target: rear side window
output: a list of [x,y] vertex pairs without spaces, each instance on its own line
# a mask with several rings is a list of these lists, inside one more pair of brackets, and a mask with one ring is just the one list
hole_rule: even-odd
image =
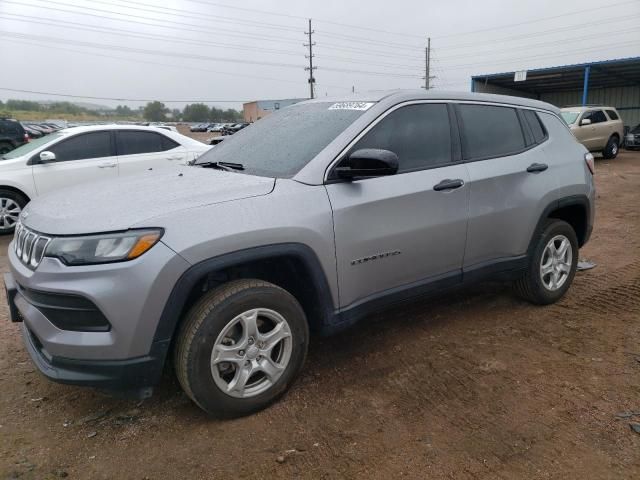
[[584,114],[582,118],[582,120],[587,119],[591,120],[591,124],[592,124],[600,123],[608,121],[603,111],[601,110],[592,110],[594,111],[589,111]]
[[617,120],[620,118],[614,110],[606,110],[607,115],[608,115],[611,120]]
[[470,160],[510,155],[524,150],[525,142],[521,126],[515,109],[508,107],[481,105],[467,105],[463,104],[458,107],[462,122],[463,134],[463,154],[465,159]]
[[113,155],[111,145],[111,137],[110,132],[106,131],[94,132],[77,135],[52,146],[48,150],[52,152],[56,155],[56,161],[66,161],[96,158],[108,157]]
[[532,132],[535,143],[542,143],[546,137],[546,133],[538,116],[535,111],[529,110],[523,110],[522,112],[524,117]]
[[6,121],[0,121],[0,132],[6,135],[15,136],[21,136],[25,133],[22,125],[17,122],[13,121],[9,121],[5,120]]
[[118,155],[127,155],[148,153],[161,152],[175,148],[178,144],[167,137],[158,133],[142,131],[116,131],[117,145]]
[[359,140],[351,151],[366,148],[384,149],[394,152],[399,157],[399,172],[403,172],[428,168],[446,163],[451,161],[451,136],[448,112],[446,104],[421,104],[403,107],[391,113],[385,117]]

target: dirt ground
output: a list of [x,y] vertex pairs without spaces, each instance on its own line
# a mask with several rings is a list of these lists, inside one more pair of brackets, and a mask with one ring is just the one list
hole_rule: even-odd
[[[168,374],[154,397],[142,403],[114,399],[90,390],[54,384],[44,379],[33,367],[23,347],[17,326],[8,322],[4,300],[0,306],[0,478],[41,479],[51,478],[96,479],[350,478],[509,479],[640,479],[640,437],[629,425],[640,420],[640,153],[623,152],[615,161],[597,160],[597,223],[592,239],[580,255],[597,263],[596,269],[579,273],[567,296],[557,305],[536,308],[515,298],[504,285],[492,284],[403,307],[368,318],[356,328],[332,338],[312,340],[309,359],[301,379],[279,403],[257,415],[232,421],[210,420],[188,400]],[[4,251],[10,239],[2,238],[0,247]],[[5,256],[0,259],[2,270],[7,271]]]

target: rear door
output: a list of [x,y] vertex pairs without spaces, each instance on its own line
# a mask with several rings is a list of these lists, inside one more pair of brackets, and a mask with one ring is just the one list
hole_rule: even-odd
[[516,259],[526,253],[534,229],[544,209],[554,198],[556,187],[554,164],[549,162],[542,146],[548,137],[535,111],[519,110],[513,107],[481,104],[459,104],[456,109],[462,135],[462,149],[469,173],[469,217],[464,264],[465,274],[473,270]]
[[137,173],[151,169],[156,170],[186,163],[188,159],[187,149],[165,135],[158,132],[139,130],[115,130],[116,144],[121,176]]
[[[326,187],[333,210],[337,263],[341,307],[346,308],[376,297],[420,287],[439,280],[454,283],[461,279],[462,256],[464,251],[468,204],[467,171],[465,165],[454,162],[459,154],[456,129],[450,121],[448,106],[444,103],[421,103],[401,107],[388,114],[368,131],[350,148],[350,152],[364,148],[379,148],[392,151],[399,156],[399,172],[395,175],[344,182],[330,179]],[[446,179],[460,181],[457,188],[438,190],[433,188]]]
[[83,133],[64,139],[46,149],[56,155],[55,163],[39,164],[39,153],[31,159],[33,166],[33,176],[36,188],[39,195],[58,189],[103,179],[114,178],[118,177],[118,164],[113,145],[111,131],[100,131]]

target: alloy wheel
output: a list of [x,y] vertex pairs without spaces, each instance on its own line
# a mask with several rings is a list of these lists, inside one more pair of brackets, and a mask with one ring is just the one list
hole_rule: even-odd
[[0,231],[5,231],[13,229],[18,221],[22,209],[18,203],[14,200],[10,198],[4,197],[0,197]]
[[210,363],[212,376],[217,386],[226,394],[238,398],[248,398],[261,394],[273,386],[286,370],[292,353],[292,336],[290,327],[285,318],[276,311],[264,308],[256,308],[242,313],[234,318],[226,325],[218,336],[213,346]]
[[569,277],[571,270],[573,259],[573,255],[571,243],[567,237],[563,235],[555,235],[547,244],[543,252],[540,264],[540,277],[543,284],[548,290],[553,291],[557,290],[562,287]]

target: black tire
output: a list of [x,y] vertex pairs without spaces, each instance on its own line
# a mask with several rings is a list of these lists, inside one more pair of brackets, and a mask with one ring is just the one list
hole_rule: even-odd
[[[575,276],[578,259],[578,243],[576,234],[571,225],[564,221],[556,219],[549,219],[537,237],[526,273],[516,281],[515,286],[516,291],[520,297],[534,304],[543,305],[554,303],[564,296]],[[568,239],[572,250],[570,271],[564,283],[556,290],[549,289],[542,280],[540,267],[547,244],[557,235],[562,235]]]
[[28,202],[28,199],[22,194],[18,192],[4,188],[0,188],[0,235],[4,235],[13,233],[15,229],[15,222],[18,218],[9,218],[8,216],[3,218],[4,215],[12,213],[16,209],[11,209],[3,212],[2,210],[12,201],[19,206],[19,211],[22,211]]
[[[309,339],[309,331],[305,313],[296,299],[284,289],[264,281],[252,279],[244,279],[232,281],[206,293],[191,309],[185,317],[179,330],[174,356],[175,369],[179,382],[186,393],[197,405],[210,415],[221,418],[237,417],[250,414],[265,408],[284,394],[299,374],[306,358]],[[285,319],[291,331],[291,351],[288,363],[278,379],[267,390],[247,398],[238,398],[224,392],[214,379],[211,364],[213,347],[220,334],[237,316],[254,308],[263,308],[275,311]]]
[[602,153],[605,159],[613,159],[618,155],[620,144],[618,137],[614,136],[611,136],[608,141],[606,146]]
[[7,153],[14,149],[13,145],[9,143],[5,142],[0,142],[0,155],[2,155]]

